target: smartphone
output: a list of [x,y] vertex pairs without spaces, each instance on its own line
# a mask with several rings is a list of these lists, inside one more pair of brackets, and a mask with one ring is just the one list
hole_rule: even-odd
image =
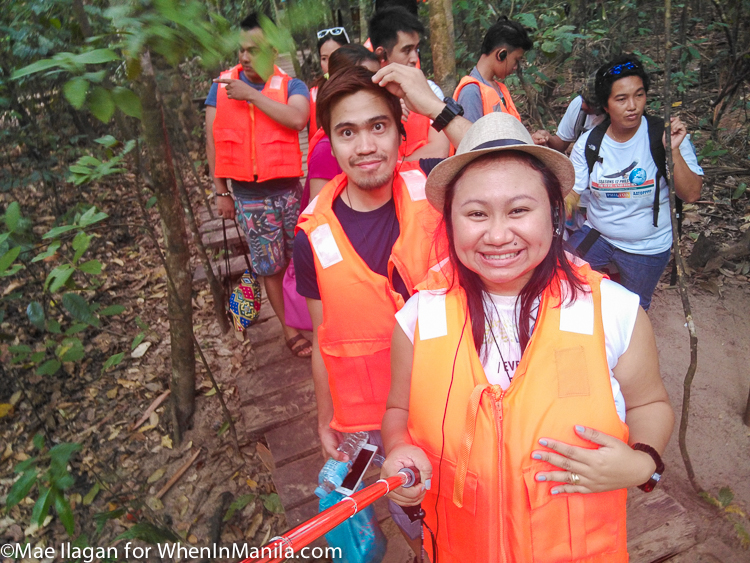
[[341,486],[336,489],[336,491],[348,497],[355,492],[368,469],[377,451],[377,447],[370,444],[365,444],[354,462],[350,471],[344,480]]

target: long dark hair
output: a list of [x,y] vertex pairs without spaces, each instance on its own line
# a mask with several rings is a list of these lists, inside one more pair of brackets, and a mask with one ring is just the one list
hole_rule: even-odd
[[[564,201],[559,181],[553,172],[534,156],[521,151],[505,151],[500,153],[490,153],[478,158],[464,168],[453,180],[446,190],[443,212],[443,219],[449,245],[449,257],[454,268],[453,285],[457,281],[466,294],[468,308],[471,319],[474,342],[477,352],[481,356],[485,333],[486,317],[483,293],[486,289],[479,275],[466,267],[458,258],[455,247],[452,219],[452,207],[456,184],[468,168],[510,156],[528,165],[540,173],[553,210],[552,218],[557,218],[554,228],[561,233],[564,228]],[[571,292],[564,297],[571,301],[577,298],[579,292],[585,291],[583,281],[576,275],[564,252],[562,236],[554,234],[549,251],[544,259],[535,269],[531,277],[518,295],[517,308],[520,301],[519,326],[519,339],[522,352],[526,349],[531,337],[532,308],[536,299],[540,297],[545,288],[552,284],[559,284],[562,276],[570,283]]]

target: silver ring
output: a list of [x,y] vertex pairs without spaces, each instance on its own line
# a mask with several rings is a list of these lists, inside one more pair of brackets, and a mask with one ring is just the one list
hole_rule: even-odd
[[580,484],[580,477],[578,474],[570,472],[570,477],[572,484],[576,486]]

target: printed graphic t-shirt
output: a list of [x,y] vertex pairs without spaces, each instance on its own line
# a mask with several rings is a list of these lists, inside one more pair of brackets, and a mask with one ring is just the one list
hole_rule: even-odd
[[[659,254],[669,249],[672,243],[668,189],[666,180],[662,177],[659,195],[660,207],[657,228],[653,224],[653,210],[655,183],[657,168],[651,156],[646,118],[642,117],[641,125],[633,138],[623,143],[618,143],[605,134],[599,152],[600,161],[596,162],[590,176],[585,156],[585,149],[590,131],[581,136],[575,144],[570,157],[575,169],[576,179],[574,189],[579,195],[589,190],[588,214],[585,224],[599,231],[606,240],[619,249],[636,254],[649,255]],[[694,149],[688,134],[679,147],[682,156],[690,169],[698,175],[703,175],[703,170],[698,164]]]

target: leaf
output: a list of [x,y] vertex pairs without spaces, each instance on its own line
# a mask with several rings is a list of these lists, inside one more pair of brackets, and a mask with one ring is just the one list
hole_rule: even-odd
[[160,480],[164,475],[166,471],[166,467],[161,467],[155,471],[148,477],[147,482],[148,484],[152,484]]
[[80,322],[86,323],[90,323],[93,316],[89,305],[85,298],[73,292],[68,292],[63,295],[62,300],[64,306],[74,319]]
[[73,536],[75,532],[75,526],[74,517],[69,502],[64,496],[63,492],[55,488],[55,494],[54,498],[55,504],[55,509],[69,536]]
[[95,140],[95,142],[109,148],[114,148],[119,142],[114,136],[110,135],[106,135]]
[[89,248],[92,237],[81,230],[74,238],[72,244],[73,248],[76,252],[73,259],[73,263],[77,263],[85,251]]
[[58,236],[63,233],[79,228],[75,225],[62,225],[64,226],[55,227],[46,233],[42,238],[44,239],[53,238]]
[[69,264],[62,264],[53,270],[48,276],[45,282],[45,285],[49,285],[49,289],[52,293],[56,292],[65,285],[65,284],[71,276],[74,271]]
[[107,214],[103,212],[97,212],[96,206],[92,206],[80,217],[79,222],[80,227],[86,227],[91,225],[104,219],[109,218]]
[[137,359],[142,357],[146,352],[151,345],[151,342],[143,342],[134,349],[131,354],[131,358]]
[[81,64],[100,64],[108,62],[120,60],[121,58],[117,53],[109,49],[96,49],[96,50],[85,52],[74,56],[73,58],[74,62]]
[[74,335],[87,329],[90,325],[86,323],[75,323],[65,331],[65,335],[70,336]]
[[49,332],[55,334],[60,334],[61,332],[60,324],[57,320],[53,319],[49,319],[47,322],[46,327]]
[[59,66],[59,62],[52,59],[44,59],[31,64],[15,71],[11,75],[11,79],[15,80],[20,78],[26,76],[52,68]]
[[151,208],[156,204],[157,200],[156,196],[151,196],[153,197],[150,197],[146,204],[146,209],[150,209]]
[[66,82],[63,87],[63,94],[70,104],[76,109],[80,109],[83,105],[90,85],[89,81],[82,77],[74,77]]
[[112,543],[122,539],[139,539],[147,543],[154,545],[168,541],[175,542],[179,542],[180,538],[174,534],[171,530],[158,527],[148,522],[140,522],[113,539]]
[[37,480],[37,470],[35,468],[22,474],[22,476],[14,483],[9,492],[5,502],[7,510],[19,503],[23,499],[25,498],[33,487]]
[[717,499],[719,502],[722,508],[726,508],[730,504],[734,498],[734,494],[730,487],[724,487],[719,490]]
[[45,320],[44,311],[42,306],[38,301],[33,301],[27,306],[26,313],[29,320],[34,326],[40,330],[44,330],[45,326]]
[[124,357],[124,353],[119,353],[111,356],[107,359],[102,368],[102,371],[105,371],[110,368],[116,366],[121,362]]
[[81,449],[81,444],[70,442],[64,442],[53,447],[48,454],[50,458],[53,474],[60,476],[67,473],[67,465],[69,460],[73,453]]
[[[21,246],[15,246],[5,253],[0,259],[0,274],[3,274],[13,263],[19,255],[21,251]],[[11,271],[8,271],[8,275],[10,275]]]
[[33,441],[33,443],[34,447],[38,450],[42,450],[45,444],[44,434],[38,433],[34,436]]
[[107,521],[120,518],[126,513],[126,508],[120,508],[115,510],[99,513],[94,514],[93,517],[94,521],[97,522],[97,526],[96,535],[98,536],[101,532],[103,528]]
[[254,501],[256,498],[256,494],[246,494],[239,497],[232,502],[229,507],[223,518],[223,521],[226,522],[230,520],[234,515],[236,511],[241,510],[246,507],[249,503]]
[[12,413],[14,409],[13,405],[9,403],[0,403],[0,419],[5,417]]
[[77,268],[81,271],[89,274],[96,275],[100,274],[102,270],[102,265],[100,261],[94,259],[83,263]]
[[103,316],[107,316],[118,315],[124,312],[126,308],[122,305],[117,304],[111,305],[99,311],[99,315]]
[[60,361],[56,360],[49,360],[37,368],[36,375],[53,375],[60,369],[61,365]]
[[538,25],[536,19],[534,15],[529,13],[522,13],[517,15],[514,19],[520,23],[525,27],[530,28],[534,30],[538,29]]
[[21,218],[19,202],[13,201],[8,206],[5,213],[5,222],[8,229],[11,233],[16,231]]
[[110,121],[115,110],[115,104],[109,91],[97,85],[93,90],[89,99],[89,109],[94,116],[105,124]]
[[747,189],[747,184],[743,182],[743,183],[739,184],[739,185],[734,192],[731,197],[732,200],[735,200],[740,199]]
[[40,495],[36,502],[32,511],[31,520],[31,524],[36,524],[40,527],[42,526],[49,512],[49,509],[52,501],[51,488],[44,487],[40,487]]
[[136,94],[129,89],[121,87],[115,87],[112,91],[112,97],[117,107],[128,116],[140,119],[142,114],[142,109],[140,100]]
[[131,350],[133,350],[142,342],[145,337],[145,333],[144,332],[140,332],[134,339],[131,346]]
[[229,422],[227,421],[225,421],[221,426],[217,432],[217,437],[220,437],[229,427]]
[[284,513],[284,510],[278,495],[277,493],[272,493],[268,495],[264,495],[264,507],[270,512],[278,514]]
[[61,245],[61,243],[59,240],[55,240],[49,245],[45,251],[41,253],[34,257],[31,261],[33,263],[46,259],[54,255],[57,251]]
[[80,339],[74,337],[72,338],[65,338],[58,347],[55,353],[60,360],[64,362],[73,362],[80,361],[86,355]]

